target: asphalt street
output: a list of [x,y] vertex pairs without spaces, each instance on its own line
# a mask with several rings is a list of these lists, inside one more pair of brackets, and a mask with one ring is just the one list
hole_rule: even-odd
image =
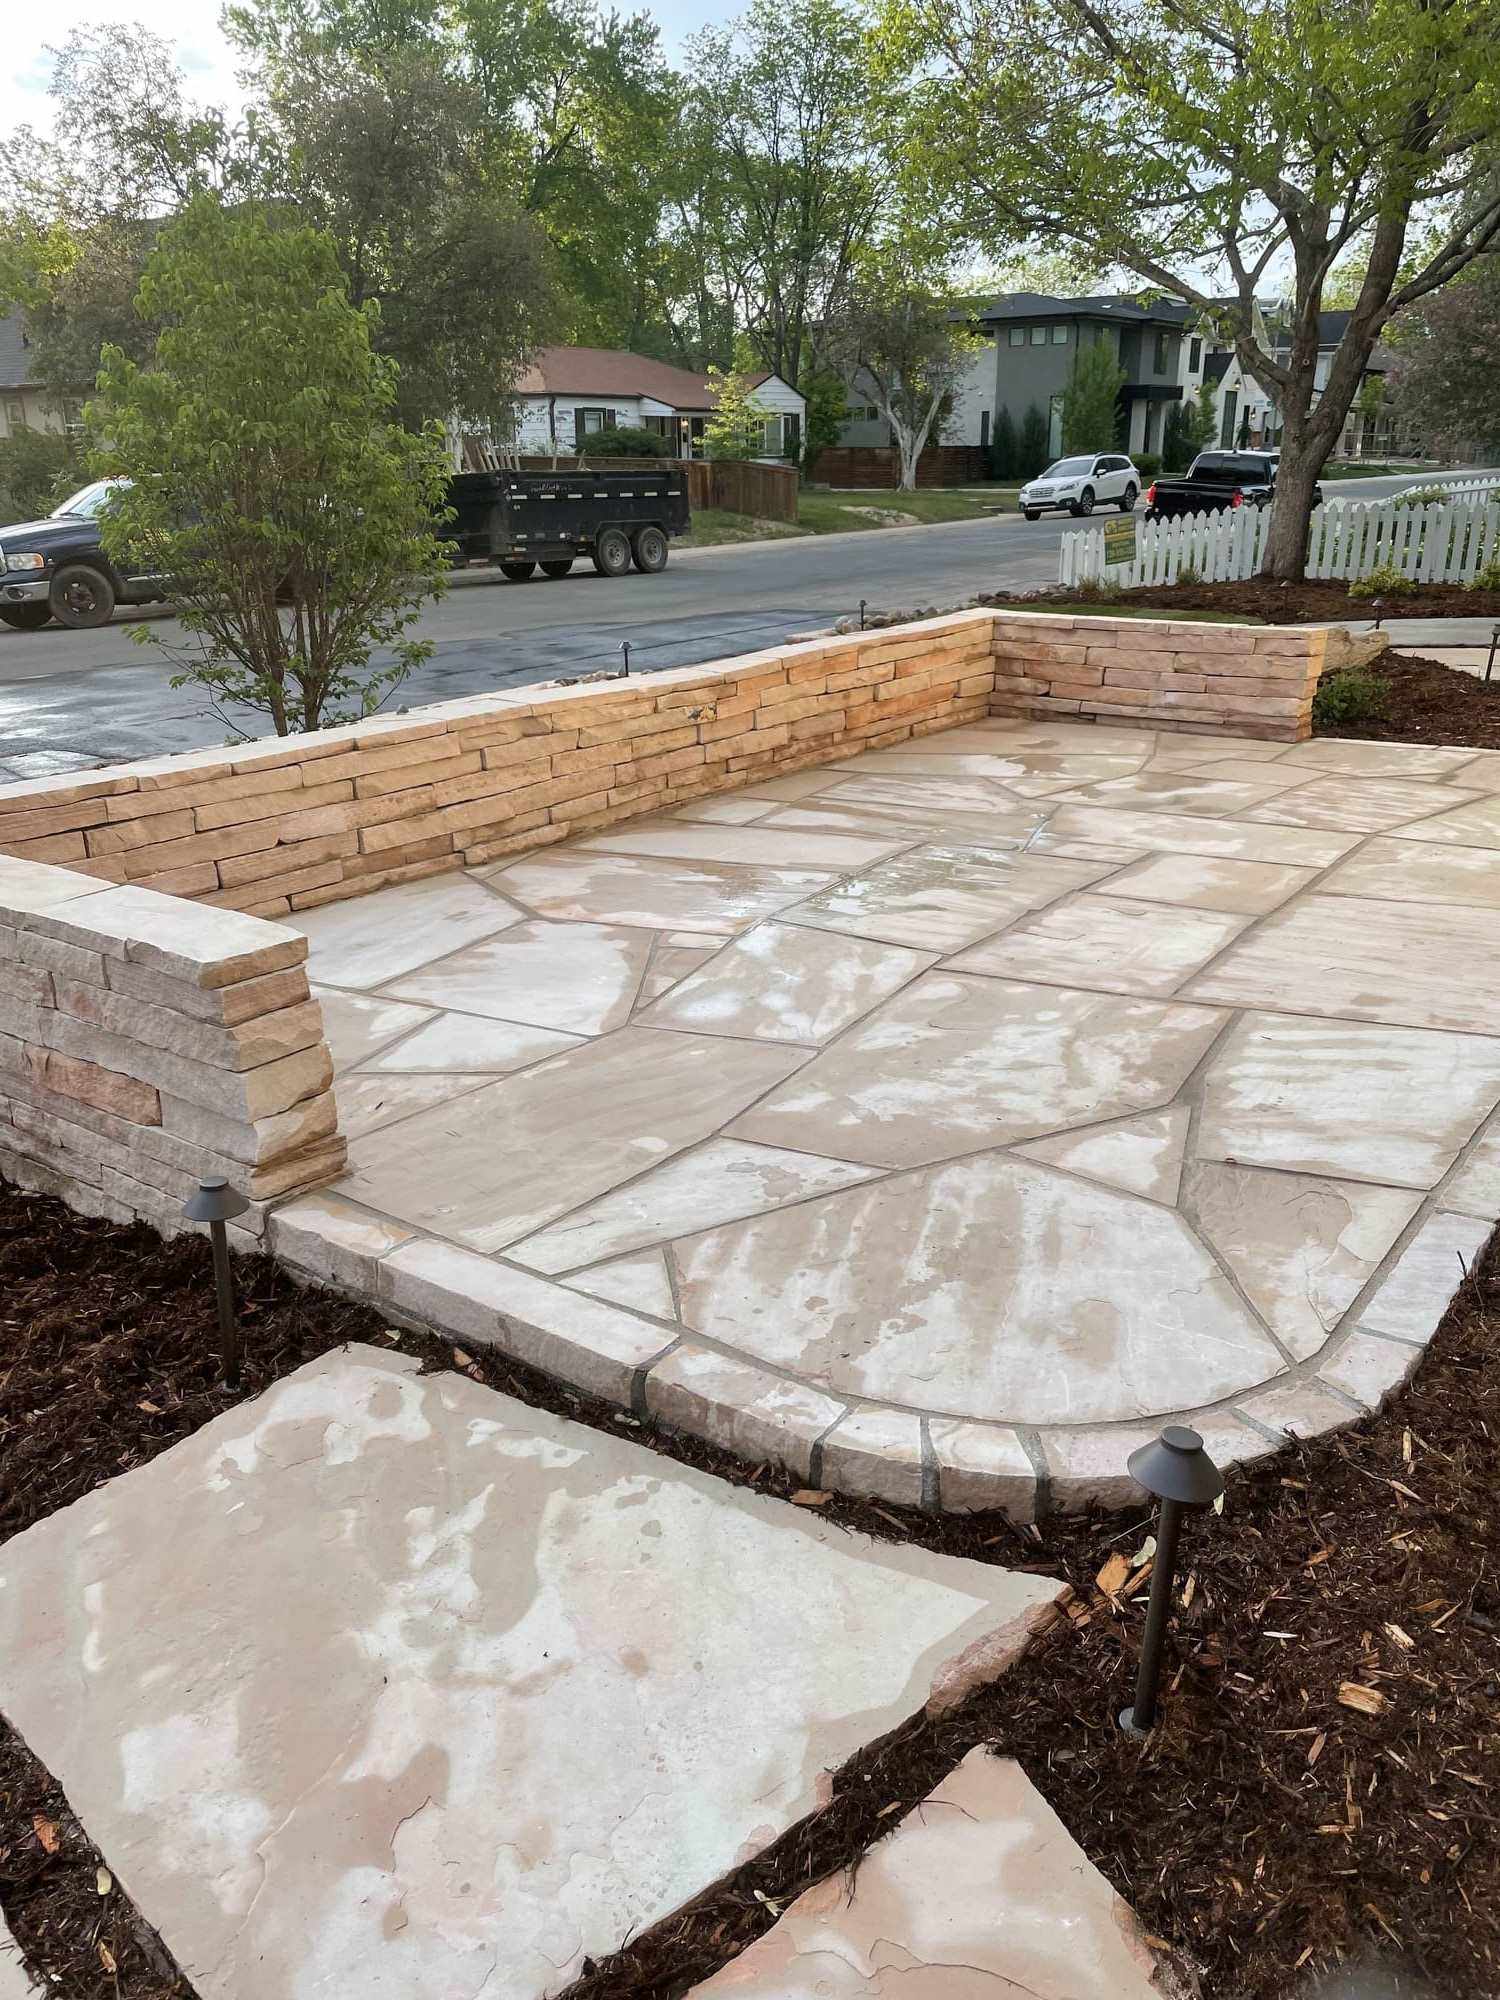
[[[472,572],[422,615],[415,630],[435,643],[433,657],[399,689],[388,709],[619,667],[621,641],[630,642],[632,672],[687,665],[769,646],[857,611],[862,598],[870,611],[952,608],[989,589],[1038,587],[1056,580],[1060,537],[1077,525],[1064,516],[1030,523],[1013,514],[975,522],[676,551],[664,573],[609,581],[582,562],[567,579],[512,584],[489,572]],[[171,688],[174,665],[167,651],[137,644],[131,634],[142,627],[171,645],[183,638],[175,619],[159,611],[124,616],[94,632],[73,632],[53,625],[31,634],[0,627],[0,777],[27,777],[223,742],[231,732],[195,687]],[[1329,497],[1372,500],[1414,482],[1403,478],[1339,483]],[[229,717],[251,735],[264,728],[263,718]]]

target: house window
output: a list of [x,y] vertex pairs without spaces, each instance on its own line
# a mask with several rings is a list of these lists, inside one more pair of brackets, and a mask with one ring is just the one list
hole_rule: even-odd
[[666,437],[670,436],[669,425],[674,421],[666,416],[646,415],[641,420],[642,426],[659,436]]
[[987,449],[990,442],[990,431],[991,419],[989,409],[984,409],[980,415],[980,432],[979,443],[981,449]]
[[1158,331],[1155,336],[1154,355],[1154,373],[1160,375],[1166,373],[1169,365],[1170,343],[1170,335],[1164,331]]
[[1047,344],[1048,330],[1045,326],[1035,326],[1030,329],[1030,345],[1035,346],[1041,346]]
[[23,401],[18,398],[6,399],[4,410],[8,433],[14,435],[25,427],[26,420]]
[[1193,337],[1190,342],[1189,355],[1189,372],[1194,374],[1199,371],[1202,359],[1202,339],[1198,337]]
[[766,417],[762,422],[760,438],[756,443],[756,455],[766,457],[780,457],[783,450],[783,419],[780,413]]
[[1054,324],[1051,329],[1051,344],[1056,345],[1062,345],[1067,343],[1069,336],[1069,327],[1065,324]]
[[1026,330],[1019,326],[1012,326],[1009,330],[1009,343],[1011,347],[1020,347],[1025,345],[1026,339]]
[[612,429],[618,425],[615,410],[580,406],[575,413],[575,435],[582,436],[605,429]]

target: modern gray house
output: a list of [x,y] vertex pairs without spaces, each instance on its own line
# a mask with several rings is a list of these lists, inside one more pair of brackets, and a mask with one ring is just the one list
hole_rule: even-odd
[[[998,412],[1007,410],[1018,431],[1033,404],[1048,421],[1050,450],[1060,452],[1062,399],[1081,345],[1098,340],[1108,342],[1126,376],[1120,395],[1120,438],[1099,440],[1098,450],[1118,443],[1129,451],[1160,451],[1166,408],[1191,393],[1202,374],[1204,338],[1192,329],[1193,314],[1187,306],[1164,301],[1149,305],[1124,295],[1099,295],[1071,299],[1021,291],[976,306],[971,325],[985,340],[956,396],[943,440],[987,447]],[[888,445],[888,430],[856,381],[850,388],[851,414],[839,441],[846,445]]]

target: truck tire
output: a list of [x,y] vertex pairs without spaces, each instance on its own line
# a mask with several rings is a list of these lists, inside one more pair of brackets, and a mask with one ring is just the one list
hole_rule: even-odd
[[1122,513],[1133,513],[1138,497],[1138,488],[1132,483],[1127,485],[1119,503],[1119,508]]
[[1085,487],[1077,500],[1071,504],[1070,511],[1075,517],[1086,517],[1092,514],[1095,502],[1095,496],[1092,488]]
[[631,565],[632,557],[630,542],[623,530],[616,526],[601,531],[596,538],[592,559],[596,570],[605,577],[617,578],[627,573]]
[[7,606],[0,606],[0,620],[15,629],[23,631],[38,630],[52,618],[51,606],[44,602],[29,602]]
[[559,579],[569,575],[573,566],[573,557],[544,560],[539,564],[543,575],[550,579]]
[[660,528],[654,525],[648,525],[636,530],[631,543],[633,560],[637,568],[644,573],[658,573],[667,566],[669,546],[667,537]]
[[93,629],[108,623],[116,606],[116,592],[111,580],[102,570],[85,563],[68,563],[58,570],[51,583],[49,598],[50,613],[63,625],[72,629]]
[[535,561],[502,561],[499,565],[503,575],[513,581],[522,582],[530,579],[536,568]]

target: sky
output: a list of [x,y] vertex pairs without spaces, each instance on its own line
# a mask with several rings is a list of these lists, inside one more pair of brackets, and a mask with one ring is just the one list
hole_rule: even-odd
[[[233,54],[218,28],[215,0],[106,0],[49,0],[48,6],[10,12],[5,39],[5,62],[0,67],[0,135],[25,122],[44,130],[50,121],[47,92],[52,67],[47,48],[60,45],[78,25],[116,21],[139,21],[174,44],[188,78],[189,94],[205,102],[238,103]],[[735,0],[634,0],[657,18],[668,59],[677,60],[683,40],[706,24],[732,16],[739,8]]]

